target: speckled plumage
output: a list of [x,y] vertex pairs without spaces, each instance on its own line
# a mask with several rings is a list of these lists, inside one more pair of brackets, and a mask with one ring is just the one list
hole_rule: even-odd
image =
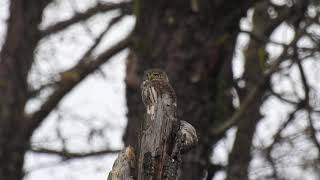
[[151,106],[155,104],[156,103],[158,98],[160,97],[169,99],[168,104],[169,105],[177,106],[176,105],[176,96],[174,91],[172,87],[169,82],[168,77],[164,71],[157,69],[151,69],[146,71],[145,71],[142,84],[141,87],[142,100],[145,105],[147,109],[147,114],[151,113],[152,109]]

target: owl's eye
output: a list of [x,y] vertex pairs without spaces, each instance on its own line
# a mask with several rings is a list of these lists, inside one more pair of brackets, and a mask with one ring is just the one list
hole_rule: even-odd
[[160,76],[159,74],[151,74],[150,76],[150,80],[158,79]]

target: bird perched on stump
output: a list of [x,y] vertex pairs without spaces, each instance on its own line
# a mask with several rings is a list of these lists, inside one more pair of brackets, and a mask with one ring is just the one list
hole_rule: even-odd
[[152,105],[155,105],[159,97],[163,98],[164,99],[167,106],[177,106],[177,100],[176,95],[172,87],[169,82],[169,80],[167,74],[163,71],[159,69],[151,69],[144,72],[143,81],[141,86],[142,100],[147,109],[147,114],[153,114],[154,112],[154,106]]

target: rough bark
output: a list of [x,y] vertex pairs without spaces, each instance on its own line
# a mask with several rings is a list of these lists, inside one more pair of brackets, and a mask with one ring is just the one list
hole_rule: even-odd
[[51,26],[47,29],[40,31],[39,26],[42,19],[44,9],[52,0],[10,0],[10,15],[7,22],[8,26],[5,40],[0,55],[0,157],[0,179],[18,180],[23,178],[24,173],[23,170],[24,156],[26,151],[32,149],[34,152],[54,154],[64,156],[68,158],[75,158],[101,154],[105,152],[115,152],[108,149],[98,152],[86,153],[76,153],[46,149],[30,148],[30,139],[34,132],[41,124],[45,119],[56,107],[65,95],[71,91],[74,87],[108,60],[115,54],[124,49],[128,46],[130,40],[126,38],[107,50],[96,56],[96,58],[91,58],[92,52],[100,42],[102,37],[98,38],[92,47],[88,49],[83,58],[73,67],[65,72],[61,73],[61,78],[55,82],[51,82],[52,86],[53,92],[40,108],[32,114],[25,114],[25,105],[28,100],[33,98],[43,90],[42,88],[34,90],[28,85],[27,78],[34,60],[34,53],[39,41],[43,38],[62,30],[76,23],[87,19],[100,12],[105,12],[109,10],[120,9],[121,13],[118,18],[111,21],[106,31],[117,22],[125,15],[129,13],[128,7],[131,6],[129,2],[114,4],[99,4],[83,13],[77,14],[71,18]]
[[25,134],[25,126],[26,124],[24,110],[28,92],[27,79],[28,73],[34,58],[33,54],[39,40],[39,35],[38,26],[41,20],[43,9],[50,1],[48,0],[37,1],[33,0],[12,0],[10,7],[10,16],[8,22],[8,28],[6,38],[0,56],[0,141],[0,180],[20,180],[23,175],[23,169],[24,155],[27,148],[30,137]]
[[[261,119],[260,108],[262,101],[263,90],[255,98],[245,110],[246,111],[240,119],[237,124],[237,128],[236,138],[231,152],[229,158],[227,177],[228,180],[237,180],[248,179],[248,168],[251,158],[251,145],[256,126],[259,120]],[[263,79],[263,66],[265,65],[266,57],[264,44],[260,43],[255,40],[251,40],[249,43],[248,48],[245,54],[245,58],[246,60],[244,76],[247,84],[245,89],[243,89],[240,95],[240,99],[242,103],[244,97],[251,91],[255,84],[258,84],[259,80]],[[253,28],[253,32],[259,34],[260,37],[266,35],[258,28],[262,28],[260,22],[264,22],[268,15],[263,13],[265,11],[261,9],[256,8],[253,16],[254,22]],[[259,52],[261,52],[264,57],[259,58]],[[259,13],[263,14],[264,18]],[[256,23],[260,23],[259,25]]]
[[[179,104],[178,117],[194,125],[198,131],[199,135],[199,146],[195,149],[183,159],[183,179],[187,180],[192,179],[199,179],[205,175],[205,171],[210,167],[209,157],[211,154],[212,145],[217,141],[218,137],[212,137],[208,129],[212,126],[213,122],[218,123],[230,115],[232,110],[230,90],[232,80],[231,61],[233,56],[234,46],[239,28],[238,26],[240,18],[245,15],[248,8],[251,2],[247,1],[160,1],[152,1],[138,0],[134,2],[134,12],[137,17],[137,22],[133,36],[133,44],[131,48],[131,54],[128,61],[127,86],[127,101],[129,109],[128,114],[129,119],[126,134],[124,137],[125,143],[136,147],[138,141],[136,136],[142,116],[143,107],[138,96],[140,80],[143,70],[153,67],[162,68],[168,73],[179,100]],[[216,100],[217,94],[222,98]]]
[[[177,131],[178,131],[179,123],[178,119],[176,117],[176,108],[171,105],[167,106],[165,98],[158,98],[157,103],[153,105],[155,110],[154,114],[146,115],[143,125],[144,129],[140,129],[143,131],[142,133],[140,145],[139,149],[138,164],[138,180],[160,180],[164,179],[165,163],[171,161],[171,159],[176,157],[172,157],[175,144]],[[172,159],[177,162],[178,164],[178,159]]]
[[[181,166],[181,154],[187,152],[197,144],[198,140],[197,134],[195,128],[190,124],[185,121],[180,121],[177,117],[177,100],[174,91],[169,83],[164,80],[154,80],[146,79],[141,86],[142,90],[142,100],[145,105],[144,119],[142,122],[142,128],[139,129],[139,143],[137,157],[137,162],[133,168],[128,168],[133,164],[134,155],[133,148],[130,146],[120,153],[114,164],[113,168],[109,175],[108,180],[132,179],[143,180],[176,180],[179,176],[179,169]],[[131,175],[134,168],[137,168],[135,176]],[[148,70],[147,72],[152,72],[152,70]]]
[[134,149],[130,146],[129,146],[120,152],[116,160],[115,161],[111,171],[110,172],[107,180],[134,180],[134,171],[136,164],[136,157]]
[[[255,38],[251,37],[247,48],[244,53],[245,55],[245,71],[243,76],[247,86],[239,91],[240,102],[243,102],[250,92],[265,79],[264,74],[267,65],[268,55],[265,50],[268,38],[275,29],[288,14],[287,8],[280,11],[278,18],[272,19],[266,9],[266,7],[270,6],[270,2],[266,1],[261,1],[255,5],[255,8],[252,20],[253,28],[251,32],[255,37],[267,38],[265,41],[259,41]],[[265,85],[256,95],[254,99],[245,110],[242,116],[236,124],[237,128],[236,138],[231,152],[229,158],[227,177],[228,180],[236,180],[249,179],[248,174],[248,169],[251,158],[251,153],[252,143],[257,124],[262,117],[260,110],[263,100],[264,95],[268,92],[269,79],[267,78],[264,83]]]

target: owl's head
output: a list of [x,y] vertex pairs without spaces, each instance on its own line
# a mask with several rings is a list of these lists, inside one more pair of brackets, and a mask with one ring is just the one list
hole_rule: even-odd
[[166,82],[170,82],[169,81],[168,77],[166,73],[160,69],[149,69],[144,72],[143,81],[150,80],[148,81],[157,80],[161,80]]

